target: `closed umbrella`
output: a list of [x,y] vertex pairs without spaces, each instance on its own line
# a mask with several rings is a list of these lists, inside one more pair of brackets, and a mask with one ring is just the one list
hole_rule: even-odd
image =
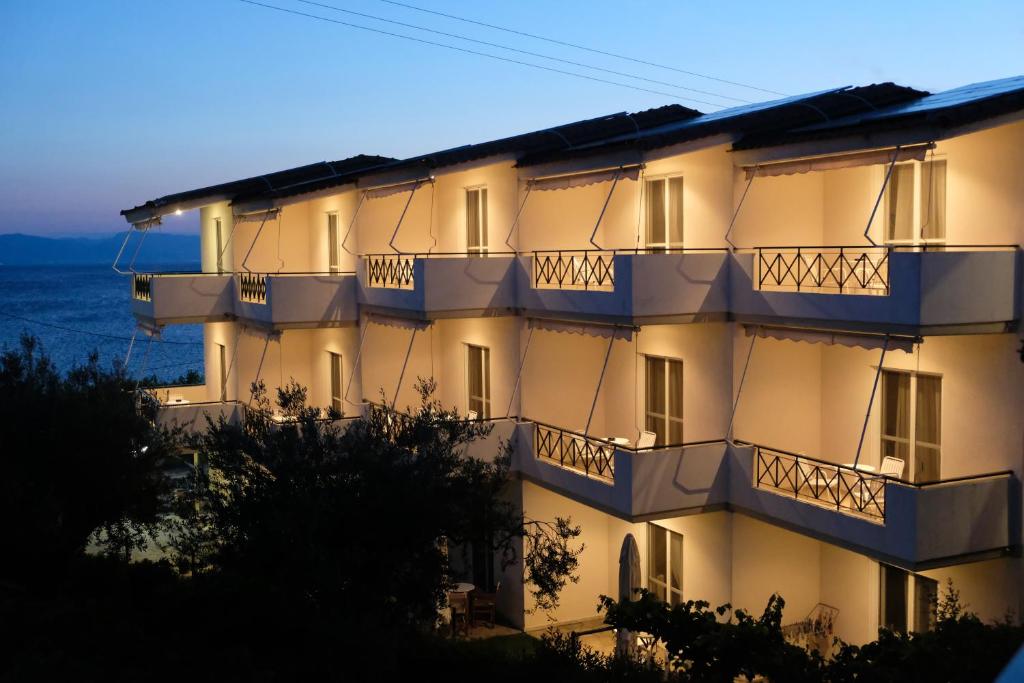
[[[621,547],[619,559],[619,601],[623,602],[635,600],[641,586],[641,575],[639,551],[635,538],[632,534],[626,534]],[[631,647],[632,635],[625,629],[620,629],[617,634],[616,647],[618,653],[625,656],[631,653]]]

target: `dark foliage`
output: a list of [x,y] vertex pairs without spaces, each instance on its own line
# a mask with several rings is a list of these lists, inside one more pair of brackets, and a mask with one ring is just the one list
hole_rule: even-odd
[[542,605],[554,605],[565,582],[573,580],[580,549],[572,546],[580,531],[564,519],[549,521],[526,520],[505,494],[508,481],[509,453],[501,447],[491,462],[466,455],[468,445],[489,435],[489,424],[467,421],[432,400],[433,383],[422,382],[422,405],[409,415],[380,406],[342,431],[305,402],[306,390],[294,384],[277,391],[277,415],[261,384],[254,387],[254,400],[241,426],[215,422],[195,445],[210,464],[188,496],[179,499],[178,516],[169,524],[170,549],[177,564],[187,573],[232,576],[342,623],[357,633],[396,629],[429,630],[434,624],[451,579],[445,549],[484,543],[507,565],[522,558],[532,590]]
[[0,358],[0,456],[4,476],[0,476],[0,512],[6,559],[0,566],[0,576],[15,584],[39,584],[59,578],[70,562],[81,555],[95,531],[101,530],[100,539],[106,551],[125,556],[145,543],[140,526],[157,519],[165,487],[159,466],[171,452],[171,437],[159,431],[136,408],[134,385],[119,372],[101,369],[94,353],[87,363],[61,375],[42,351],[37,339],[25,336],[19,349],[5,352]]

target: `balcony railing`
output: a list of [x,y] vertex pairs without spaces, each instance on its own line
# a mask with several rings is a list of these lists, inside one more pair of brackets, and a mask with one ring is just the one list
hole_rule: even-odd
[[138,300],[143,301],[152,301],[152,283],[153,275],[146,273],[133,273],[133,297]]
[[415,255],[388,254],[365,255],[367,274],[366,282],[368,287],[399,289],[415,289],[414,274]]
[[242,272],[238,274],[239,300],[246,303],[266,304],[267,296],[267,275],[262,273]]
[[757,288],[761,290],[780,291],[870,295],[890,295],[889,265],[890,248],[885,247],[871,248],[855,247],[758,247],[757,252]]
[[559,289],[609,292],[614,290],[615,279],[614,266],[614,251],[579,250],[571,251],[536,252],[533,255],[533,276],[534,287],[540,289]]
[[834,464],[797,454],[755,446],[754,487],[760,488],[835,509],[841,512],[865,517],[884,523],[885,513],[884,487],[886,478],[880,475],[868,473],[846,466]]
[[534,450],[536,457],[608,483],[614,483],[614,454],[617,447],[614,443],[536,422]]

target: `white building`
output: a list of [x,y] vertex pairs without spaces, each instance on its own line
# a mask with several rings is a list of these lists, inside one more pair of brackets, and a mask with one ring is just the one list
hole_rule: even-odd
[[872,640],[879,625],[925,630],[939,586],[951,577],[970,608],[987,619],[1022,613],[1020,477],[1024,471],[1024,367],[1020,327],[1024,217],[1024,76],[931,95],[890,84],[838,89],[705,115],[679,106],[611,116],[404,160],[358,157],[164,197],[122,213],[143,230],[169,212],[200,209],[202,273],[133,276],[134,313],[144,328],[202,321],[205,329],[206,385],[160,390],[167,419],[186,419],[203,411],[240,413],[257,376],[273,388],[291,378],[309,387],[312,402],[358,415],[367,400],[416,405],[415,378],[433,376],[443,402],[496,423],[493,439],[515,435],[514,471],[523,508],[535,519],[569,515],[584,529],[579,583],[567,586],[556,614],[534,612],[518,581],[505,580],[500,597],[506,616],[527,627],[593,618],[599,594],[616,595],[619,550],[626,533],[637,537],[648,586],[669,599],[702,599],[760,612],[773,592],[786,598],[786,622],[800,621],[820,603],[837,609],[836,634],[853,643]]

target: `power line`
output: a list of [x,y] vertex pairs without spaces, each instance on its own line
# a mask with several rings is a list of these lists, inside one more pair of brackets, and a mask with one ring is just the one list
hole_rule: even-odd
[[446,18],[555,44],[636,63],[672,71],[696,77],[776,95],[785,96],[785,93],[720,78],[696,72],[689,71],[662,64],[559,40],[463,17],[392,0],[379,0],[380,2]]
[[[11,314],[0,312],[0,316],[15,320],[78,334],[110,339],[126,341],[131,341],[131,337],[101,333],[64,326],[31,319]],[[186,345],[203,345],[203,342],[196,342],[165,340],[157,338],[156,341],[163,344]]]
[[677,84],[619,71],[553,56],[521,49],[507,45],[477,39],[458,34],[446,32],[414,24],[407,23],[370,14],[364,13],[310,0],[295,0],[301,3],[365,18],[465,41],[511,51],[517,53],[549,60],[655,84],[742,103],[748,103],[752,101],[715,92],[697,89]]
[[496,60],[583,79],[682,100],[706,105],[720,109],[723,105],[698,99],[642,87],[528,62],[424,39],[312,14],[292,9],[250,0],[237,0],[243,3],[287,13],[402,39]]

